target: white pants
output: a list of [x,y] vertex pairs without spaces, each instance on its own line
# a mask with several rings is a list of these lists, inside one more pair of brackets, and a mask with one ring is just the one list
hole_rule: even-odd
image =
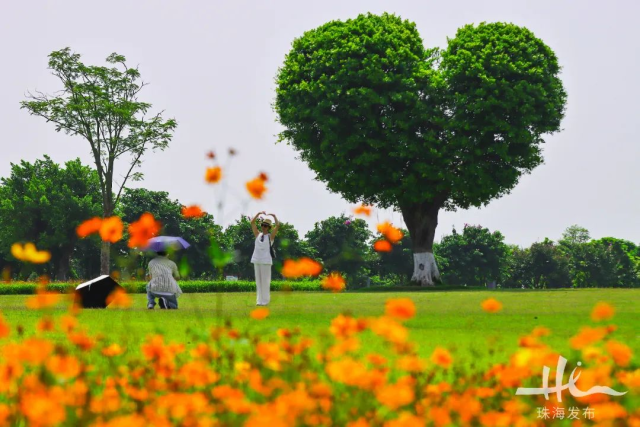
[[270,300],[271,265],[259,264],[254,264],[256,285],[257,287],[257,305],[265,305],[269,304]]

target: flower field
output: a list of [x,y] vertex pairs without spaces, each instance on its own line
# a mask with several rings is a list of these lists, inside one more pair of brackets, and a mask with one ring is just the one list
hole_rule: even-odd
[[[144,295],[124,295],[107,310],[73,310],[64,299],[35,311],[24,307],[34,296],[1,296],[2,318],[0,334],[0,422],[4,425],[204,425],[290,426],[299,425],[372,426],[481,425],[638,425],[640,370],[634,355],[638,351],[637,326],[639,293],[633,289],[535,292],[459,292],[390,294],[275,293],[271,308],[255,310],[252,294],[184,294],[179,311],[144,310]],[[575,385],[583,392],[598,384],[626,394],[617,397],[599,393],[576,398],[569,390],[548,395],[516,396],[517,387],[541,387],[543,366],[551,367],[549,386],[554,387],[556,366],[561,355],[568,360],[564,382],[575,367],[581,373]]]

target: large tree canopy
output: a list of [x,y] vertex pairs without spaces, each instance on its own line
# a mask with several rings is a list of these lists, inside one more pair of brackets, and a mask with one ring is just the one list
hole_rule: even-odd
[[512,190],[522,174],[529,172],[542,161],[540,145],[544,134],[558,131],[567,98],[558,75],[560,69],[554,52],[527,29],[510,24],[496,23],[464,26],[449,42],[445,50],[425,48],[414,24],[389,14],[379,16],[368,14],[346,22],[332,21],[296,39],[277,76],[276,110],[284,129],[279,138],[290,143],[329,188],[351,202],[362,202],[400,209],[411,234],[415,261],[414,278],[428,285],[437,274],[432,248],[439,210],[480,206]]
[[[49,54],[49,68],[54,76],[60,80],[62,87],[54,96],[38,92],[27,97],[31,100],[21,102],[21,106],[33,115],[42,117],[55,124],[56,131],[63,131],[68,134],[80,136],[88,142],[98,175],[102,197],[103,217],[111,216],[128,181],[142,179],[142,173],[133,171],[142,164],[142,157],[149,150],[163,149],[167,147],[177,123],[174,119],[164,120],[161,113],[149,114],[152,105],[138,99],[139,93],[144,86],[138,68],[128,68],[125,56],[113,53],[106,60],[112,67],[86,65],[82,63],[80,55],[72,52],[69,47]],[[109,274],[109,242],[102,242],[101,269],[103,274]],[[116,174],[116,163],[120,160],[122,169]]]

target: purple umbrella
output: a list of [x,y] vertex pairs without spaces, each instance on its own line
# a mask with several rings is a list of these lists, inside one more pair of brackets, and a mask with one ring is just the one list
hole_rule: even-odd
[[149,239],[147,246],[143,249],[145,250],[158,252],[159,251],[164,251],[170,248],[176,250],[189,248],[190,244],[180,237],[168,236],[159,236]]

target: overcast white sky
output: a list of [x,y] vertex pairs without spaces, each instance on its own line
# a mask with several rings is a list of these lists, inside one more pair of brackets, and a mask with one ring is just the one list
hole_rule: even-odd
[[[271,106],[274,99],[274,77],[294,38],[331,20],[345,20],[366,12],[390,12],[415,22],[426,46],[443,46],[459,27],[471,23],[505,21],[529,28],[555,51],[563,68],[562,76],[569,97],[562,133],[549,137],[544,151],[545,163],[523,178],[513,192],[481,209],[440,213],[436,240],[467,222],[503,232],[507,242],[525,246],[548,237],[557,240],[565,228],[574,223],[588,228],[594,238],[613,236],[640,243],[640,144],[637,137],[640,120],[640,50],[639,1],[614,1],[402,1],[121,1],[99,2],[62,0],[54,1],[3,1],[0,7],[0,37],[3,57],[0,72],[0,111],[1,129],[0,176],[8,176],[11,162],[32,161],[48,153],[57,163],[78,157],[91,164],[88,145],[83,139],[55,133],[53,125],[18,108],[27,90],[54,91],[60,85],[47,69],[47,54],[68,46],[81,55],[86,63],[102,65],[112,51],[125,55],[132,66],[138,64],[144,80],[150,83],[140,97],[180,123],[168,150],[146,156],[144,188],[166,191],[184,204],[197,203],[215,214],[218,201],[225,198],[224,225],[239,216],[246,198],[243,183],[263,170],[270,175],[269,191],[264,201],[248,203],[244,213],[266,210],[295,225],[302,235],[318,221],[351,210],[352,206],[325,188],[289,146],[275,143],[280,127]],[[224,159],[228,146],[239,150],[227,174],[230,190],[223,196],[204,183],[205,152],[213,148]],[[369,222],[387,219],[403,226],[399,213],[380,211]]]

